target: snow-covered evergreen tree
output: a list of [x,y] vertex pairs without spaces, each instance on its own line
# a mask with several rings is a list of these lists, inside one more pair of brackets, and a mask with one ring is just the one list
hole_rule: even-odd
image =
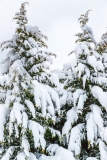
[[58,78],[56,74],[49,72],[49,66],[52,62],[52,58],[51,58],[54,54],[39,49],[46,46],[44,40],[42,39],[47,37],[42,34],[37,26],[31,26],[27,25],[28,21],[26,15],[26,11],[25,6],[27,2],[21,4],[20,12],[16,13],[14,18],[17,22],[18,26],[15,33],[11,39],[0,44],[2,51],[7,48],[10,49],[5,58],[0,65],[2,69],[0,71],[0,118],[0,146],[1,144],[0,153],[0,160],[34,160],[38,159],[40,153],[44,153],[46,146],[52,143],[50,140],[53,140],[53,142],[60,139],[60,133],[55,128],[55,124],[57,121],[57,116],[60,115],[60,103],[58,95],[52,87],[57,87],[58,83]]
[[71,55],[71,60],[69,63],[64,65],[64,70],[69,70],[66,72],[71,72],[71,78],[69,77],[64,87],[68,92],[71,92],[71,96],[72,104],[67,107],[64,106],[63,111],[63,118],[66,112],[66,121],[62,129],[62,134],[65,138],[65,143],[67,147],[74,155],[76,159],[83,160],[106,160],[107,158],[107,115],[106,117],[107,109],[107,80],[104,73],[104,67],[101,61],[99,53],[95,51],[92,44],[97,44],[94,38],[92,29],[88,26],[87,26],[89,10],[85,14],[80,16],[79,20],[82,31],[82,33],[75,34],[78,38],[76,42],[79,42],[76,47],[74,51],[70,53]]

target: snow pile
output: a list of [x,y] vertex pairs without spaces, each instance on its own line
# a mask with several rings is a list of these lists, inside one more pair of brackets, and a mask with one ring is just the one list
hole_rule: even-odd
[[38,50],[38,45],[35,40],[31,37],[29,39],[28,37],[28,41],[31,45],[33,49],[34,48],[36,47]]
[[77,89],[73,94],[73,102],[75,108],[78,98],[79,100],[80,95],[84,94],[84,90],[80,89]]
[[0,86],[4,86],[5,82],[6,84],[6,80],[5,76],[0,76]]
[[[66,134],[67,136],[73,124],[78,120],[78,116],[77,111],[75,107],[74,107],[68,111],[67,114],[67,120],[64,125],[62,129],[62,135],[65,135]],[[67,143],[68,143],[68,142],[67,141]]]
[[27,25],[26,27],[26,31],[28,35],[30,34],[34,36],[38,39],[42,39],[44,37],[45,38],[47,37],[43,35],[40,31],[38,27],[36,26]]
[[85,160],[99,160],[94,157],[90,157]]
[[106,160],[107,158],[107,146],[104,144],[105,143],[100,140],[99,145],[100,152],[101,160]]
[[10,113],[10,123],[13,123],[17,121],[18,126],[19,125],[22,124],[22,113],[25,109],[23,105],[17,102],[15,102],[13,107]]
[[58,95],[50,86],[46,85],[44,85],[44,86],[51,97],[55,104],[56,110],[60,115],[60,101]]
[[97,71],[98,63],[96,60],[95,56],[93,55],[91,56],[89,56],[87,61],[89,65],[90,65],[94,68],[95,72]]
[[77,61],[76,57],[74,53],[72,53],[70,57],[72,59],[68,62],[70,63],[66,63],[63,65],[63,69],[66,70],[72,69],[73,72],[76,65],[77,65]]
[[88,147],[89,149],[91,144],[92,148],[94,143],[97,139],[97,126],[95,122],[93,113],[88,113],[87,118],[87,126],[86,124],[87,134],[88,143]]
[[23,159],[21,160],[24,160],[26,159],[26,154],[24,152],[20,152],[19,154],[18,152],[17,158],[16,156],[17,160]]
[[98,71],[102,71],[103,72],[104,71],[104,67],[101,61],[97,61],[97,69]]
[[84,128],[84,125],[83,124],[79,124],[77,125],[71,129],[70,140],[69,141],[68,150],[72,151],[76,157],[78,155],[81,153],[81,141],[84,137],[84,133],[82,133]]
[[72,152],[68,151],[70,150],[64,149],[65,148],[58,146],[60,145],[55,144],[51,144],[47,149],[47,151],[50,156],[47,156],[43,155],[38,159],[41,160],[69,160],[67,159],[75,160],[75,158],[73,156]]
[[64,89],[63,90],[63,86],[60,86],[57,90],[59,91],[57,91],[59,96],[60,102],[60,107],[62,107],[66,105],[66,104],[70,104],[68,105],[72,104],[73,100],[73,94],[71,92]]
[[103,92],[102,88],[101,88],[97,86],[93,86],[95,87],[92,87],[91,91],[94,97],[97,98],[101,105],[107,110],[107,96],[106,92]]
[[1,76],[8,71],[9,64],[7,60],[7,64],[5,60],[3,60],[0,64],[0,76]]
[[102,112],[99,106],[95,105],[92,105],[90,106],[93,112],[95,122],[101,131],[102,129],[103,131],[103,120],[101,116],[102,114]]
[[105,77],[98,77],[100,76],[96,77],[91,76],[91,81],[97,84],[102,85],[106,85],[107,82],[107,78]]
[[80,95],[78,102],[77,108],[77,112],[81,114],[82,114],[83,109],[84,105],[85,100],[86,102],[87,96],[86,94],[82,94],[84,95]]
[[1,159],[2,160],[9,160],[12,154],[13,154],[14,148],[15,147],[9,147],[5,154]]
[[30,76],[26,70],[24,68],[22,64],[21,60],[16,60],[11,66],[9,70],[9,74],[11,75],[16,72],[18,73],[16,74],[19,74],[21,76],[25,76],[25,75],[29,77],[30,79]]
[[[90,51],[88,47],[89,44],[86,42],[81,43],[77,44],[76,48],[75,48],[74,52],[76,56],[77,60],[80,58],[81,55],[85,55],[87,57],[89,54],[90,56]],[[77,62],[78,62],[78,61],[77,61]]]
[[59,79],[57,74],[53,73],[51,73],[50,80],[53,85],[54,83],[57,88],[59,85]]
[[24,150],[25,154],[29,157],[30,144],[29,143],[27,139],[25,138],[23,138],[22,143],[22,147]]
[[107,53],[103,53],[102,55],[102,59],[104,63],[107,63]]
[[[46,85],[43,85],[39,83],[35,80],[36,81],[32,81],[32,82],[34,86],[34,94],[36,107],[40,108],[39,107],[42,109],[42,116],[45,117],[46,115],[46,110],[48,110],[48,112],[51,116],[55,116],[55,110],[56,107],[56,110],[59,114],[60,112],[60,103],[58,95],[52,88]],[[52,100],[53,102],[54,100],[55,106],[55,108],[54,107]],[[41,98],[41,102],[40,100]]]
[[63,106],[66,104],[67,100],[67,93],[63,94],[60,98],[60,105]]
[[58,76],[59,81],[60,80],[64,80],[66,77],[64,71],[57,69],[55,70],[52,71],[52,72],[57,74]]
[[35,109],[33,103],[29,100],[25,100],[25,103],[29,109],[33,117],[34,119],[35,117]]
[[34,138],[34,142],[35,148],[40,147],[41,146],[44,150],[46,146],[46,142],[44,138],[44,128],[38,123],[34,121],[30,120],[29,119],[28,126],[29,129],[32,133]]
[[[24,152],[20,152],[20,154],[19,152],[16,158],[18,159],[16,160],[26,160],[26,155]],[[29,160],[37,160],[36,156],[32,153],[30,152],[28,157],[27,158]]]

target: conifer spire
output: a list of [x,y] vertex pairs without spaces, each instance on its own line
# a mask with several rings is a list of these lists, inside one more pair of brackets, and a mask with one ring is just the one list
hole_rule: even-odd
[[86,25],[86,24],[89,20],[88,16],[90,11],[92,10],[88,10],[85,14],[82,14],[78,20],[79,20],[80,24],[82,27]]
[[89,20],[88,16],[90,11],[92,10],[88,10],[85,14],[82,14],[78,20],[79,20],[80,26],[83,32],[84,33],[78,33],[74,36],[77,36],[79,38],[76,40],[76,44],[78,42],[83,42],[84,41],[89,42],[93,42],[96,46],[96,41],[95,41],[92,29],[88,26],[87,27],[87,23]]
[[20,12],[18,12],[16,13],[14,18],[12,18],[17,20],[17,25],[18,23],[20,27],[21,27],[28,23],[28,20],[26,16],[26,12],[27,12],[25,8],[25,5],[30,3],[27,2],[25,2],[21,4]]

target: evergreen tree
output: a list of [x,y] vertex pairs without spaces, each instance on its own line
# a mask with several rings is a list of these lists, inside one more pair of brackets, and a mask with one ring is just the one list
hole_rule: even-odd
[[41,153],[45,153],[45,147],[52,143],[51,139],[55,142],[56,138],[58,141],[60,137],[60,132],[54,129],[56,124],[58,115],[60,115],[60,103],[58,95],[52,87],[57,87],[58,83],[58,79],[56,73],[49,73],[49,66],[52,62],[51,56],[56,56],[53,54],[39,49],[43,47],[47,47],[43,39],[47,37],[42,34],[37,26],[31,26],[27,25],[28,21],[26,15],[26,11],[25,6],[27,2],[21,4],[20,12],[16,13],[14,19],[17,20],[18,28],[17,26],[16,31],[11,40],[5,41],[1,43],[1,47],[2,51],[8,48],[10,49],[5,58],[0,65],[4,67],[1,72],[2,74],[0,77],[0,93],[1,91],[0,100],[0,146],[1,144],[0,153],[0,159],[3,160],[37,160]]
[[65,143],[68,149],[68,150],[72,151],[76,159],[83,160],[106,160],[107,158],[107,118],[106,114],[107,108],[107,80],[104,73],[104,67],[101,61],[99,53],[96,51],[94,51],[93,44],[97,45],[94,38],[92,29],[88,26],[87,26],[89,10],[85,14],[80,16],[79,20],[82,31],[82,33],[75,34],[78,38],[76,42],[78,43],[74,51],[70,53],[71,55],[71,60],[68,64],[64,65],[64,69],[69,71],[66,72],[71,72],[71,77],[68,78],[64,87],[68,92],[71,92],[71,96],[72,104],[67,106],[65,105],[63,108],[63,117],[65,117],[66,112],[66,121],[62,129],[62,134],[65,138]]

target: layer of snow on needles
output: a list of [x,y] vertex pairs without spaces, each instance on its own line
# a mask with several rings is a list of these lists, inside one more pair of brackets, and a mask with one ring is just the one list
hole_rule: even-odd
[[68,150],[63,148],[64,147],[61,147],[56,144],[51,144],[47,149],[48,152],[50,156],[47,156],[43,155],[38,159],[41,160],[70,160],[68,159],[72,160],[75,160],[74,156],[73,158],[73,153],[72,152]]

